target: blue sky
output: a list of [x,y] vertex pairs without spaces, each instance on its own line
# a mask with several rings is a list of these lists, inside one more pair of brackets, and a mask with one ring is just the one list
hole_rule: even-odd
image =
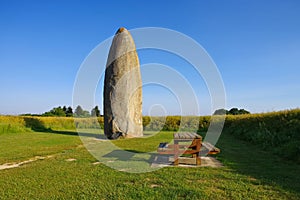
[[[204,47],[218,67],[223,79],[227,97],[227,108],[235,107],[244,108],[252,112],[265,112],[299,107],[300,103],[300,6],[299,1],[280,1],[276,0],[264,1],[157,1],[106,1],[64,1],[53,0],[49,1],[1,1],[0,6],[0,102],[0,114],[42,113],[57,105],[72,105],[72,95],[75,78],[81,64],[90,51],[101,42],[114,34],[119,27],[123,26],[129,29],[144,27],[162,27],[172,29],[183,33],[191,37]],[[138,52],[142,64],[154,62],[165,64],[183,73],[196,91],[200,106],[200,115],[211,114],[209,94],[201,77],[195,78],[190,66],[185,61],[167,53],[149,51]],[[178,114],[178,106],[171,93],[156,86],[144,87],[144,114],[157,114],[161,111],[150,110],[151,105],[163,104],[167,110],[167,114]],[[96,99],[102,111],[102,98],[101,85],[99,85],[99,94]],[[190,109],[186,114],[194,114],[192,104]]]

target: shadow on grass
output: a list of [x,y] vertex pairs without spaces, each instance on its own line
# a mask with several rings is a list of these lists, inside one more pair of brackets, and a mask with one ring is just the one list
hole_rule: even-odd
[[62,131],[52,130],[51,128],[47,128],[44,123],[40,120],[36,118],[26,117],[25,119],[24,117],[25,125],[26,127],[32,129],[33,131],[40,132],[51,133],[58,134],[75,136],[78,135],[85,137],[92,137],[98,139],[107,139],[104,134],[91,133],[85,132],[81,132],[78,134],[78,132],[74,130],[75,131]]
[[294,192],[300,194],[300,165],[297,164],[290,161],[285,161],[279,157],[269,152],[263,151],[261,147],[257,145],[253,145],[235,138],[235,137],[229,134],[223,133],[220,138],[217,145],[221,149],[221,153],[217,156],[225,165],[234,170],[238,173],[250,176],[260,182],[260,184],[276,185],[287,191]]
[[127,161],[131,160],[134,155],[134,153],[132,152],[120,150],[113,150],[113,151],[103,156],[104,157],[108,158],[112,158],[117,159],[123,161]]
[[[116,159],[120,161],[124,161],[128,162],[133,161],[140,161],[145,162],[151,165],[154,162],[155,158],[155,157],[159,156],[158,154],[154,153],[147,153],[135,150],[113,150],[102,157]],[[135,158],[136,154],[140,154],[142,153],[146,155],[148,155],[151,157],[147,158],[140,157],[136,157]]]
[[84,132],[79,132],[79,133],[76,131],[61,131],[51,130],[50,133],[61,134],[66,135],[70,135],[74,136],[78,135],[79,137],[79,135],[85,137],[90,137],[98,139],[107,139],[107,137],[103,134],[92,133]]
[[28,128],[32,129],[33,131],[42,132],[50,132],[52,131],[51,128],[47,128],[42,121],[36,118],[26,117],[24,118],[25,124],[25,126]]

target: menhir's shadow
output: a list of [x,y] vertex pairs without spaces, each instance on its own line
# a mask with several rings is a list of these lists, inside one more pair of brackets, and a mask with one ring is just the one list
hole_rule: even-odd
[[154,153],[146,153],[146,154],[150,155],[150,158],[136,157],[136,155],[140,153],[144,153],[145,154],[145,152],[135,151],[137,150],[114,150],[110,152],[103,156],[105,158],[112,158],[113,160],[126,161],[141,161],[146,162],[150,164],[152,164],[157,158],[158,154]]
[[51,128],[47,128],[42,121],[36,118],[26,117],[24,117],[25,125],[28,128],[32,129],[33,131],[42,132],[50,132],[52,131]]
[[91,133],[85,132],[69,131],[63,131],[51,130],[51,133],[60,134],[66,135],[77,136],[90,137],[98,139],[107,139],[107,137],[103,134]]
[[78,132],[74,130],[75,131],[68,131],[52,130],[51,128],[47,128],[43,122],[40,119],[36,118],[29,117],[25,117],[24,119],[26,128],[27,127],[34,131],[39,132],[51,133],[58,134],[74,136],[78,136],[79,135],[85,137],[90,137],[98,139],[107,139],[107,137],[103,134],[92,133],[84,132]]

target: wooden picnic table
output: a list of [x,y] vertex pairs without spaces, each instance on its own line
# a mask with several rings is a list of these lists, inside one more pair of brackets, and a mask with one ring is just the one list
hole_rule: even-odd
[[174,144],[160,143],[167,147],[159,148],[158,149],[159,154],[173,155],[174,157],[174,165],[178,165],[179,163],[186,164],[192,164],[201,165],[201,159],[200,155],[215,154],[220,153],[220,149],[217,148],[213,145],[208,142],[202,142],[202,137],[199,135],[195,133],[191,132],[181,132],[177,133],[174,133],[173,138],[174,136]]

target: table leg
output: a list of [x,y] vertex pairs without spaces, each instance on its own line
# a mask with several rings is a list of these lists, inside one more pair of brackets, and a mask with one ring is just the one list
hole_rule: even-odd
[[179,163],[179,146],[177,142],[174,142],[174,165],[178,165]]

